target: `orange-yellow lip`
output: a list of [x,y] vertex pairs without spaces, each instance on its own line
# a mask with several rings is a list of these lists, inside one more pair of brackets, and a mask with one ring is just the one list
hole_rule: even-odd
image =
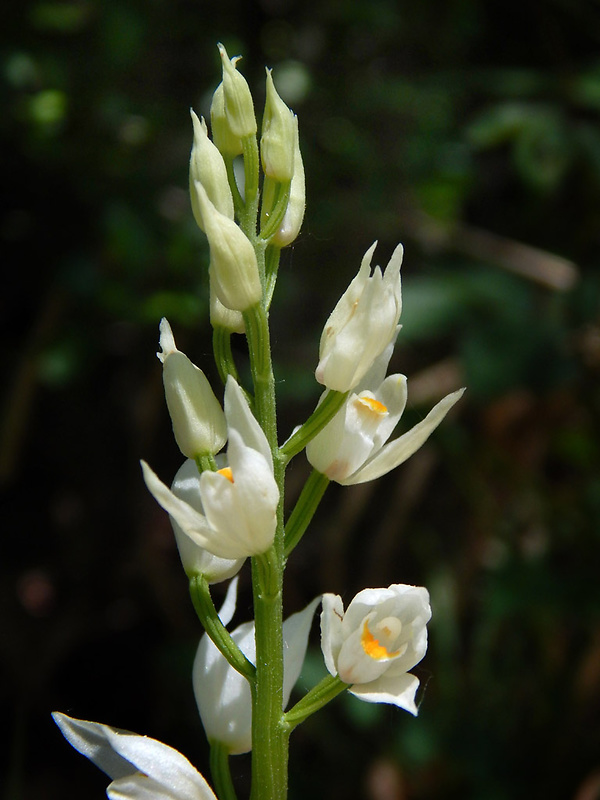
[[218,474],[220,474],[227,478],[231,483],[235,483],[234,482],[232,471],[230,467],[225,467],[225,468],[218,470]]
[[361,638],[361,643],[364,651],[367,655],[376,660],[398,656],[401,650],[397,650],[392,652],[388,651],[386,647],[379,642],[371,632],[368,626],[368,622],[365,621]]
[[374,398],[373,398],[363,396],[359,398],[360,403],[374,413],[380,415],[386,414],[388,410],[386,406],[382,403]]

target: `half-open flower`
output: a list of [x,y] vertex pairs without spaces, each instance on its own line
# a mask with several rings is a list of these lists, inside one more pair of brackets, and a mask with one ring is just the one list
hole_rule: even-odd
[[[247,752],[252,749],[252,709],[250,688],[246,679],[232,668],[206,634],[200,640],[193,668],[193,687],[200,715],[209,741],[224,744],[232,755]],[[300,612],[292,615],[283,623],[284,653],[283,707],[287,705],[292,690],[301,672],[314,613],[320,598],[316,598]],[[254,621],[238,626],[231,634],[234,641],[249,660],[256,663]],[[237,580],[232,582],[219,615],[223,624],[227,625],[233,616]]]
[[107,796],[112,800],[209,800],[216,800],[215,794],[202,776],[183,755],[176,750],[154,739],[118,729],[99,723],[76,719],[55,711],[53,718],[68,742],[109,776],[112,781],[107,789]]
[[455,392],[442,399],[422,421],[396,439],[388,442],[405,409],[407,398],[407,383],[405,375],[395,374],[382,379],[392,353],[390,346],[377,360],[355,392],[351,393],[338,413],[306,447],[307,457],[312,466],[330,479],[344,485],[358,484],[380,477],[404,462],[420,448],[452,407],[462,396],[464,389]]
[[[245,559],[225,559],[214,555],[198,544],[196,538],[188,534],[181,526],[174,517],[170,516],[179,554],[185,571],[189,578],[199,574],[204,575],[209,583],[218,583],[236,575],[242,567]],[[190,505],[196,511],[202,515],[203,509],[200,491],[200,480],[201,476],[195,461],[191,459],[187,459],[175,475],[171,490],[176,497]]]
[[273,475],[273,462],[266,437],[250,410],[242,391],[231,375],[226,385],[224,406],[229,438],[226,466],[216,472],[204,471],[199,478],[199,500],[202,512],[178,496],[162,482],[144,461],[142,465],[146,485],[157,501],[172,517],[184,533],[198,545],[216,556],[226,559],[241,559],[266,552],[273,542],[276,526],[276,511],[279,498],[279,491]]
[[349,691],[360,699],[369,702],[382,702],[394,704],[416,715],[415,695],[420,680],[407,672],[424,658],[427,646],[427,623],[431,616],[428,592],[425,588],[399,584],[394,584],[387,588],[363,590],[356,595],[345,612],[341,597],[331,594],[324,595],[321,619],[321,645],[328,671],[350,685]]
[[377,266],[371,276],[371,259],[377,243],[375,242],[365,254],[358,273],[340,299],[327,321],[320,340],[319,362],[315,373],[318,381],[330,389],[343,392],[353,389],[361,380],[378,357],[395,337],[401,310],[401,285],[400,270],[403,252],[402,246],[398,244],[383,275]]
[[161,352],[156,354],[163,365],[163,378],[166,400],[173,426],[174,435],[178,445],[183,454],[190,458],[219,452],[225,444],[227,433],[225,417],[219,402],[215,396],[208,380],[202,371],[190,361],[186,355],[177,349],[171,328],[167,320],[163,318],[160,324],[160,342]]

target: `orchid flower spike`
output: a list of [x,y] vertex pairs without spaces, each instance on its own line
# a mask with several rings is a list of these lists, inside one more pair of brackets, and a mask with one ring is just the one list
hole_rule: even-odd
[[424,419],[408,431],[390,442],[388,440],[403,414],[407,400],[407,381],[405,375],[395,374],[384,378],[387,365],[391,357],[392,349],[391,345],[377,359],[363,380],[349,396],[340,410],[306,447],[307,457],[312,466],[332,480],[344,485],[363,483],[380,477],[404,462],[420,448],[464,393],[464,388],[448,395],[437,404]]
[[418,710],[414,699],[420,681],[408,671],[422,660],[427,648],[427,623],[431,617],[429,594],[425,588],[399,584],[395,584],[385,589],[366,589],[358,593],[345,611],[341,597],[331,594],[324,594],[321,618],[321,646],[328,671],[350,685],[350,693],[367,702],[393,704],[416,715]]
[[205,471],[199,476],[197,504],[180,498],[163,483],[146,463],[141,462],[146,485],[157,501],[171,516],[181,530],[194,544],[223,559],[241,559],[266,552],[272,544],[276,528],[276,511],[279,500],[279,491],[273,473],[272,455],[265,435],[252,413],[241,389],[230,375],[226,385],[224,402],[229,438],[226,466],[216,472]]
[[112,780],[107,789],[107,796],[112,800],[210,800],[216,800],[216,796],[204,778],[180,752],[156,740],[99,723],[76,719],[55,711],[53,718],[68,742],[109,776]]
[[[208,740],[224,744],[231,755],[249,752],[252,747],[252,707],[250,687],[247,680],[232,668],[205,633],[200,641],[193,667],[193,687],[200,715]],[[315,610],[321,599],[317,597],[301,611],[290,616],[283,624],[284,655],[283,708],[287,705],[292,690],[301,672]],[[231,636],[242,652],[252,663],[256,663],[255,628],[253,621],[239,626],[232,632]],[[230,622],[235,610],[237,583],[236,579],[231,583],[219,615],[224,626]]]
[[340,299],[327,321],[320,340],[319,362],[315,373],[317,381],[330,389],[342,392],[352,390],[361,380],[371,367],[374,361],[395,338],[402,305],[400,270],[403,252],[402,244],[397,246],[384,273],[376,266],[371,276],[371,261],[377,242],[365,253],[358,273]]

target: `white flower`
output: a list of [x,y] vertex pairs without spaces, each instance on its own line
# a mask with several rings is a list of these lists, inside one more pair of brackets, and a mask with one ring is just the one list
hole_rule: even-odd
[[146,485],[157,501],[172,517],[184,533],[196,544],[216,556],[226,559],[241,559],[266,552],[273,542],[276,526],[276,511],[279,498],[279,491],[273,475],[272,457],[266,437],[250,410],[242,391],[231,375],[226,385],[224,402],[228,431],[227,466],[217,472],[205,471],[199,477],[199,499],[202,511],[178,497],[162,482],[144,461],[142,465]]
[[380,268],[376,267],[371,275],[371,259],[377,243],[376,241],[365,254],[358,273],[338,302],[326,323],[320,341],[319,363],[315,373],[318,381],[330,389],[343,392],[353,389],[370,369],[374,361],[386,348],[395,337],[402,306],[400,268],[402,261],[403,249],[401,245],[397,246],[383,275]]
[[[223,581],[237,574],[241,568],[245,559],[226,559],[217,557],[199,545],[196,540],[181,527],[172,515],[170,518],[182,564],[188,577],[200,574],[204,575],[210,584]],[[196,462],[191,459],[187,459],[175,475],[171,490],[176,497],[190,505],[194,509],[202,515],[203,511],[200,490],[200,475]]]
[[215,795],[203,777],[181,753],[157,740],[98,723],[76,719],[55,711],[52,716],[69,743],[113,779],[107,789],[107,796],[112,800],[217,800]]
[[390,345],[377,359],[359,386],[348,398],[338,413],[306,447],[307,457],[312,466],[330,479],[344,485],[358,484],[380,477],[407,460],[427,439],[462,395],[464,388],[443,398],[421,422],[391,442],[387,441],[398,423],[405,409],[407,398],[407,381],[404,375],[396,374],[383,378],[393,349]]
[[[252,747],[251,725],[252,721],[251,696],[249,685],[246,679],[232,668],[206,634],[200,640],[193,668],[193,687],[200,715],[209,741],[217,741],[227,746],[231,754],[247,753]],[[292,615],[283,623],[284,653],[283,707],[287,705],[292,690],[301,672],[314,613],[320,598],[316,598],[302,611]],[[256,660],[254,621],[238,626],[232,633],[232,638],[244,654],[254,664]],[[225,601],[218,615],[226,626],[232,618],[235,608],[236,578],[229,587]]]
[[351,685],[350,692],[360,699],[369,702],[381,702],[394,704],[416,715],[417,709],[414,698],[420,681],[407,672],[424,658],[427,646],[427,634],[426,625],[431,616],[428,593],[425,588],[399,584],[395,584],[385,589],[365,589],[357,594],[344,613],[343,602],[338,595],[324,594],[321,618],[321,644],[327,670],[334,676]]
[[160,324],[160,342],[161,352],[156,354],[163,365],[163,378],[166,400],[173,426],[174,435],[178,445],[183,454],[190,458],[202,455],[217,453],[224,445],[227,438],[226,420],[221,407],[204,373],[190,361],[186,355],[177,349],[171,328],[167,320],[163,318]]

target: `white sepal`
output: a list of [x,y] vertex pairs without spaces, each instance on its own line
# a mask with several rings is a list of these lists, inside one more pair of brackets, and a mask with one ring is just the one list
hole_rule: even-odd
[[203,777],[181,753],[157,740],[99,723],[76,719],[55,711],[52,716],[64,736],[74,748],[88,758],[111,778],[112,782],[107,789],[107,796],[114,800],[216,800],[214,793]]
[[[252,714],[250,689],[247,680],[232,668],[206,634],[200,640],[193,668],[193,687],[200,715],[209,741],[217,741],[227,746],[231,754],[247,753],[252,747]],[[316,598],[302,611],[292,615],[283,623],[284,655],[283,707],[287,705],[292,690],[301,672],[314,613],[320,598]],[[230,635],[244,654],[252,663],[256,663],[254,621],[238,626]],[[231,617],[224,615],[225,604],[231,612],[231,600],[236,590],[230,587],[225,603],[219,614],[222,622],[226,625]]]

